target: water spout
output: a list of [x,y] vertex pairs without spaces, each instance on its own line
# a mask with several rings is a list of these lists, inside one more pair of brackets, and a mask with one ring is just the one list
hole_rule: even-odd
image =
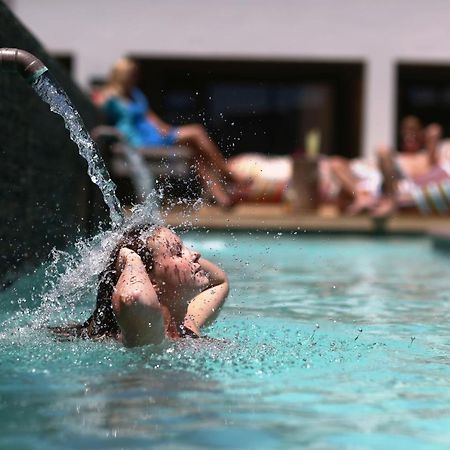
[[100,188],[105,202],[108,206],[113,227],[121,225],[124,219],[120,203],[115,194],[115,185],[111,179],[104,162],[88,133],[78,112],[62,88],[52,79],[48,75],[46,66],[37,58],[24,50],[7,48],[0,48],[0,69],[16,71],[26,79],[43,101],[49,104],[51,110],[62,117],[73,141],[77,144],[80,155],[88,162],[88,173],[92,181]]
[[34,81],[49,69],[36,57],[30,53],[21,49],[9,48],[0,48],[0,69],[18,72],[22,76],[30,83]]

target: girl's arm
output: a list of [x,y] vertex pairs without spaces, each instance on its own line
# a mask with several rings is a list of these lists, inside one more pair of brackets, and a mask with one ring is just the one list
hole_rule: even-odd
[[121,330],[123,343],[127,346],[135,346],[160,343],[164,338],[164,323],[161,308],[155,291],[140,257],[133,251],[127,248],[122,248],[119,253],[118,268],[121,273],[112,297],[112,306]]
[[223,304],[229,292],[229,282],[226,273],[216,265],[202,257],[199,261],[203,270],[207,271],[210,282],[209,286],[202,292],[193,298],[188,307],[184,325],[199,335],[199,331],[202,326],[211,324],[217,317]]

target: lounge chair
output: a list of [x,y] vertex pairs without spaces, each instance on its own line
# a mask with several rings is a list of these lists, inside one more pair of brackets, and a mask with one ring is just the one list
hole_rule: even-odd
[[[97,144],[108,165],[112,178],[119,182],[127,179],[131,181],[135,195],[141,201],[159,184],[171,188],[181,180],[186,184],[191,185],[192,173],[192,153],[189,148],[181,146],[144,148],[136,150],[127,144],[118,130],[114,127],[101,125],[94,128],[91,132],[91,136]],[[191,186],[193,191],[195,191],[196,186]]]

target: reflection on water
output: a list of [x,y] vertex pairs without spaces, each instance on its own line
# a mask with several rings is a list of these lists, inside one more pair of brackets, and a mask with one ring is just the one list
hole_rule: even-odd
[[97,432],[101,430],[120,437],[142,438],[151,434],[153,440],[162,442],[164,438],[174,432],[181,427],[186,430],[198,420],[214,422],[218,420],[212,411],[207,412],[193,405],[191,398],[202,397],[206,402],[214,401],[216,397],[223,397],[223,392],[217,382],[210,380],[204,380],[189,372],[177,370],[170,371],[164,370],[157,371],[145,369],[140,369],[124,374],[108,374],[86,382],[85,390],[71,402],[61,401],[61,409],[66,415],[75,406],[77,419],[71,425],[83,427],[85,432]]
[[[166,449],[243,448],[404,448],[413,449],[446,448],[450,445],[450,367],[448,357],[448,321],[450,313],[446,272],[449,260],[431,251],[426,240],[393,239],[389,240],[309,238],[288,235],[226,236],[190,233],[188,238],[205,256],[221,261],[230,276],[233,290],[221,318],[207,333],[213,340],[190,340],[131,350],[111,342],[56,342],[41,325],[60,318],[66,308],[61,299],[58,308],[40,306],[49,296],[38,294],[44,271],[22,281],[0,299],[9,306],[1,311],[0,418],[4,431],[0,439],[1,448],[162,448]],[[73,318],[84,319],[94,304],[92,292],[66,299]],[[32,285],[36,289],[34,300],[26,299]]]

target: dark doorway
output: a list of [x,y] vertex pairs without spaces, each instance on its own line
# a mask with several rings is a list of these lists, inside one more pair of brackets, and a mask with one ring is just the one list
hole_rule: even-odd
[[[398,64],[397,79],[398,98],[397,107],[397,125],[406,115],[416,115],[425,125],[434,122],[440,123],[443,127],[445,136],[450,136],[450,65],[446,65]],[[399,139],[397,126],[397,144]]]
[[64,68],[69,75],[71,75],[73,70],[73,59],[72,55],[63,53],[53,53],[51,56]]
[[359,63],[308,63],[271,61],[178,59],[133,57],[141,66],[141,87],[149,97],[152,108],[168,122],[178,124],[197,122],[204,124],[212,137],[219,145],[226,156],[244,152],[261,152],[269,154],[285,154],[304,149],[307,137],[312,130],[320,136],[320,151],[325,154],[333,153],[351,157],[360,154],[361,126],[361,116],[363,65]]

